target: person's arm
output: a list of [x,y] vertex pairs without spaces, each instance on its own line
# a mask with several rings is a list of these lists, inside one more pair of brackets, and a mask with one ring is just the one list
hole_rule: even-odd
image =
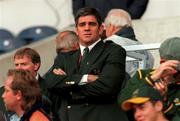
[[81,8],[85,7],[85,2],[84,4],[85,0],[72,0],[73,14],[75,15],[77,11]]
[[[98,73],[98,75],[92,74],[94,75],[90,75],[92,73],[89,73],[89,81],[91,81],[91,82],[85,85],[79,86],[79,88],[77,92],[73,92],[72,95],[72,97],[78,97],[80,94],[83,98],[83,96],[90,98],[97,97],[111,96],[112,98],[113,94],[115,97],[119,91],[120,91],[122,83],[123,83],[125,75],[125,59],[126,55],[125,50],[121,48],[122,49],[118,49],[108,50],[111,51],[106,58],[107,59],[103,61],[105,62],[101,62],[102,66],[101,70]],[[93,71],[93,66],[92,69]]]
[[149,0],[131,0],[132,2],[127,3],[129,4],[128,7],[128,11],[130,14],[132,19],[137,19],[141,18],[141,17],[144,13],[147,7]]
[[[117,93],[120,91],[125,75],[125,63],[126,53],[124,49],[118,45],[113,46],[107,45],[106,48],[101,48],[102,53],[96,52],[95,53],[95,54],[99,53],[99,56],[97,56],[96,61],[93,62],[92,65],[89,65],[90,69],[89,67],[87,74],[91,75],[95,75],[89,78],[90,82],[84,85],[79,85],[80,80],[81,80],[83,75],[78,72],[67,73],[67,75],[62,75],[64,76],[54,74],[51,70],[49,78],[53,83],[54,84],[48,84],[50,90],[54,90],[55,92],[53,93],[59,93],[61,90],[62,94],[64,91],[68,92],[72,96],[72,100],[85,99],[90,99],[95,100],[98,98],[105,97],[105,98],[110,100],[117,97]],[[55,63],[54,67],[57,67]],[[99,77],[94,76],[96,75]],[[107,47],[111,46],[110,47],[110,48]]]
[[[77,74],[70,74],[70,72],[65,72],[68,71],[64,68],[70,63],[66,63],[67,61],[64,56],[63,57],[60,53],[56,58],[53,65],[50,69],[44,76],[48,90],[50,89],[52,92],[52,90],[57,91],[57,89],[61,89],[65,87],[70,87],[68,86],[74,85],[74,84],[79,82],[83,75]],[[75,67],[75,66],[73,67],[72,65],[72,71]]]
[[160,65],[160,67],[155,70],[154,73],[153,73],[148,77],[146,78],[150,78],[149,79],[154,87],[159,90],[162,95],[165,95],[167,92],[168,85],[171,83],[172,79],[173,78],[168,78],[171,77],[177,72],[176,68],[179,62],[175,60],[169,60],[165,62]]

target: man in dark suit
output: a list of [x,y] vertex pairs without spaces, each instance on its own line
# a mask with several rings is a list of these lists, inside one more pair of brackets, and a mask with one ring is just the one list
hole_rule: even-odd
[[[127,117],[117,104],[117,96],[123,82],[125,74],[125,61],[126,53],[124,49],[120,46],[114,43],[110,42],[104,43],[100,38],[100,34],[102,33],[103,29],[101,18],[99,14],[96,9],[90,8],[81,8],[77,13],[75,18],[76,26],[76,30],[79,37],[79,42],[80,48],[76,51],[60,54],[56,58],[54,64],[51,68],[51,70],[46,73],[45,77],[47,83],[48,91],[61,97],[61,105],[57,112],[61,121],[127,121]],[[58,68],[62,69],[63,73],[57,73],[52,70],[56,69]]]

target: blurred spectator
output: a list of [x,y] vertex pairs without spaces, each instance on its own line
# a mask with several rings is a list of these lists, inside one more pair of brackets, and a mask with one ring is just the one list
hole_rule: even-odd
[[[47,91],[45,87],[45,83],[44,79],[38,74],[39,67],[40,69],[41,61],[40,56],[38,52],[33,49],[29,48],[22,48],[18,50],[17,50],[14,55],[14,61],[15,69],[19,69],[28,70],[35,76],[38,81],[41,88],[41,90],[43,94],[43,107],[47,114],[51,115],[51,111],[50,108],[51,104],[50,100],[46,97],[47,95]],[[12,121],[18,117],[12,113],[6,112],[2,98],[0,98],[0,102],[1,110],[5,113],[7,114],[7,119],[8,119]],[[4,90],[2,86],[0,89],[1,96]]]
[[13,112],[14,112],[17,114],[18,118],[17,120],[22,121],[50,121],[50,118],[46,114],[42,107],[42,103],[41,99],[42,95],[41,94],[41,90],[39,86],[38,82],[35,78],[30,71],[24,70],[19,70],[15,69],[13,70],[9,70],[7,76],[8,76],[5,82],[4,83],[4,92],[2,96],[4,102],[7,110]]
[[121,92],[119,96],[118,101],[121,105],[124,100],[126,100],[131,97],[131,93],[138,87],[140,86],[149,85],[156,89],[160,92],[163,97],[163,101],[165,102],[164,108],[163,110],[167,118],[170,120],[179,119],[176,121],[179,121],[180,119],[180,70],[180,48],[179,50],[180,44],[180,38],[178,37],[172,37],[174,38],[169,38],[164,41],[161,45],[159,50],[161,59],[160,61],[160,65],[157,69],[139,70],[137,72],[128,82],[125,87]]
[[[111,40],[117,44],[121,45],[122,46],[133,45],[142,44],[138,41],[137,40],[134,31],[132,27],[131,20],[132,22],[130,15],[125,11],[121,9],[114,9],[110,10],[105,19],[104,25],[105,27],[105,31],[107,38],[103,41],[106,41]],[[131,77],[135,73],[140,66],[138,61],[129,61],[131,62],[126,62],[126,71]],[[146,63],[144,67],[149,69],[153,67],[154,60],[152,55],[150,52],[141,50],[143,51],[136,51],[136,52],[144,55],[146,59]],[[127,54],[128,55],[130,52],[127,53]]]
[[58,53],[62,52],[66,52],[73,51],[79,49],[79,41],[78,37],[74,31],[66,30],[61,32],[60,32],[56,38],[56,52]]
[[126,110],[124,111],[130,110],[134,110],[134,117],[136,121],[168,121],[164,115],[163,110],[163,98],[157,90],[152,87],[148,86],[142,86],[138,88],[131,94],[131,97],[123,102],[121,106],[122,106],[122,109]]
[[109,11],[110,10],[114,8],[118,8],[122,9],[126,11],[130,14],[132,19],[137,19],[141,18],[141,17],[145,11],[149,0],[72,0],[73,4],[73,13],[75,14],[78,10],[79,9],[85,7],[92,7],[98,9],[101,15],[102,15],[102,17],[103,21],[105,17]]

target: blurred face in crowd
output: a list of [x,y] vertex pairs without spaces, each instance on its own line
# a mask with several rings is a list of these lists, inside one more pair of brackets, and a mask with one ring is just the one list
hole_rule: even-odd
[[146,102],[145,103],[136,105],[134,104],[133,108],[134,110],[134,116],[136,120],[137,121],[157,121],[159,112],[160,112],[162,108],[158,107],[161,106],[156,103],[154,105],[152,102],[148,101]]
[[7,110],[10,111],[15,111],[17,109],[20,99],[20,97],[18,93],[14,93],[12,89],[11,88],[11,84],[13,80],[13,77],[11,76],[9,76],[5,82],[4,84],[4,88],[5,90],[2,96],[3,99]]
[[18,69],[29,70],[35,77],[36,75],[40,65],[39,63],[33,63],[30,57],[29,57],[25,55],[22,57],[15,57],[14,61],[15,67],[15,69]]
[[77,29],[77,35],[79,36],[80,42],[83,46],[88,46],[92,44],[98,40],[103,31],[103,26],[98,24],[97,19],[96,20],[95,16],[91,15],[86,15],[88,16],[82,16],[78,19],[77,26],[76,31]]

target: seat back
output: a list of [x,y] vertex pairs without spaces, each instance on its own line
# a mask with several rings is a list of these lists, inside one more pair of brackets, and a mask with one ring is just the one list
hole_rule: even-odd
[[24,41],[20,41],[17,39],[15,37],[10,31],[4,29],[0,29],[0,54],[2,54],[13,50],[23,46],[26,44]]
[[15,47],[13,43],[14,43],[15,38],[13,34],[9,31],[5,29],[0,29],[0,54],[1,54],[14,49]]
[[37,41],[41,40],[47,37],[58,33],[58,29],[57,31],[55,28],[48,26],[33,26],[35,27],[30,27],[23,30],[18,34],[17,39],[21,41],[25,41],[26,43],[27,44]]

